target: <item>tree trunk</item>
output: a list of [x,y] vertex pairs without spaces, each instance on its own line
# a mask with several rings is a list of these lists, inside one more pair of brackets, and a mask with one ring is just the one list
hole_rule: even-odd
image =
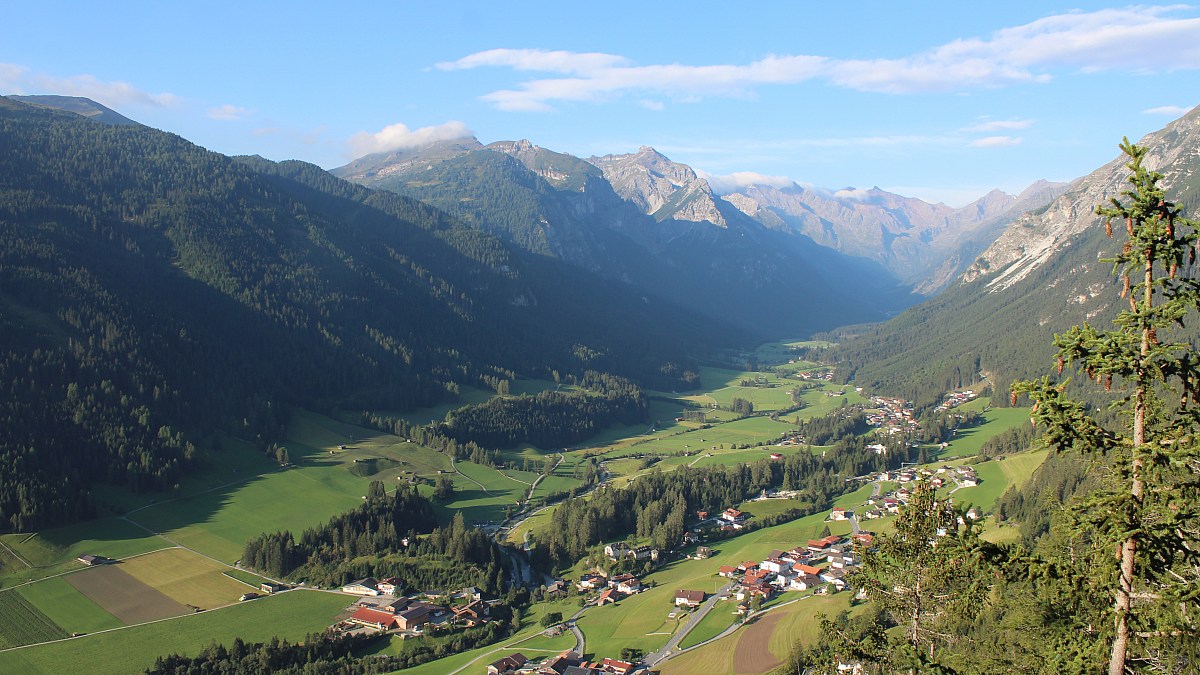
[[[1138,543],[1136,535],[1130,535],[1121,546],[1119,581],[1115,599],[1116,629],[1109,666],[1109,675],[1123,675],[1127,659],[1129,635],[1129,614],[1132,606],[1135,560]],[[1139,364],[1134,399],[1134,412],[1131,469],[1131,495],[1135,521],[1139,519],[1143,493],[1141,448],[1146,442],[1145,434],[1148,379],[1144,365]],[[1144,273],[1144,295],[1141,311],[1147,315],[1152,307],[1153,289],[1153,256],[1148,255]],[[1141,355],[1143,362],[1149,354],[1150,342],[1150,328],[1144,328],[1142,332]]]

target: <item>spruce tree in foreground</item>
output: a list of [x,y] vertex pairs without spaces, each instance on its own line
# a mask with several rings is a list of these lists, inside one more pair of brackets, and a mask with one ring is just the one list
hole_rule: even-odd
[[1165,198],[1161,175],[1143,166],[1147,151],[1125,139],[1120,148],[1129,158],[1130,188],[1095,211],[1103,218],[1110,237],[1116,224],[1128,238],[1118,256],[1108,260],[1124,285],[1120,295],[1129,303],[1110,330],[1100,330],[1086,323],[1055,337],[1060,372],[1068,365],[1110,391],[1114,387],[1123,395],[1112,404],[1126,417],[1119,433],[1098,422],[1084,404],[1066,397],[1064,385],[1048,378],[1015,384],[1012,392],[1030,394],[1034,424],[1045,424],[1045,440],[1057,450],[1087,453],[1109,474],[1105,489],[1081,503],[1078,518],[1113,546],[1112,566],[1096,571],[1112,579],[1114,624],[1108,673],[1118,675],[1134,669],[1196,673],[1196,638],[1200,625],[1200,439],[1196,436],[1200,423],[1200,358],[1193,344],[1170,341],[1168,333],[1181,328],[1200,307],[1200,282],[1184,273],[1195,261],[1198,224]]

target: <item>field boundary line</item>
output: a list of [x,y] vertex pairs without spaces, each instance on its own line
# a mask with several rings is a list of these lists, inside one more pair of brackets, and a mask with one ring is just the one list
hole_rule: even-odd
[[[2,541],[0,541],[0,546],[1,546],[20,562],[25,565],[29,569],[33,569],[34,567],[14,550]],[[36,535],[30,535],[31,537]]]

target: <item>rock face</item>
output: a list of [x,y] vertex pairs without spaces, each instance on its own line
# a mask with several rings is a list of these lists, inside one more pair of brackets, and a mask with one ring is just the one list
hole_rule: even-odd
[[588,162],[600,168],[615,192],[643,212],[659,221],[669,220],[710,223],[722,227],[728,227],[728,223],[717,205],[717,199],[707,181],[699,177],[692,168],[672,161],[649,146],[642,146],[637,153],[588,158]]
[[[1100,222],[1094,211],[1095,207],[1126,188],[1128,174],[1124,158],[1120,157],[1073,183],[1070,189],[1043,210],[1028,213],[1017,219],[980,255],[963,275],[962,283],[970,283],[994,273],[986,282],[989,290],[995,292],[1012,287],[1038,269],[1069,244],[1072,238]],[[1200,107],[1162,129],[1144,137],[1137,143],[1150,151],[1144,165],[1163,174],[1162,185],[1175,200],[1183,201],[1196,196],[1200,180],[1196,174],[1200,164]]]

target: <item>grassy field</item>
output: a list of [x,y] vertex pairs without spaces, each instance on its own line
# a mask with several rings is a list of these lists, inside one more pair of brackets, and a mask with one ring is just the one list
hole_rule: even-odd
[[79,592],[61,577],[54,577],[21,587],[13,592],[19,593],[55,623],[69,633],[79,633],[92,632],[120,627],[124,625],[119,619]]
[[[1029,413],[1027,409],[1019,408],[992,408],[982,413],[985,422],[972,428],[959,430],[944,452],[940,454],[940,459],[950,459],[977,455],[986,441],[1003,432],[1022,424],[1029,424]],[[986,398],[980,398],[967,405],[986,406]]]
[[1009,456],[999,459],[973,465],[980,480],[979,486],[958,489],[954,494],[956,502],[976,505],[986,513],[991,513],[997,499],[1011,486],[1020,486],[1027,482],[1034,471],[1046,460],[1049,450],[1039,450]]
[[738,603],[732,599],[726,599],[718,602],[706,616],[696,625],[680,643],[680,648],[686,649],[716,636],[733,624],[739,618],[734,612]]
[[80,555],[91,554],[118,559],[168,547],[170,543],[121,518],[108,518],[35,533],[1,535],[0,540],[33,566],[13,565],[0,581],[5,587],[50,576],[83,567],[76,559]]
[[225,575],[227,567],[183,548],[172,548],[128,559],[121,564],[123,571],[178,602],[195,607],[209,609],[235,603],[246,590],[246,585]]
[[[722,639],[680,655],[659,666],[658,670],[664,675],[692,675],[697,672],[709,675],[747,675],[761,671],[734,668],[739,650],[745,651],[748,646],[758,652],[766,645],[770,656],[779,661],[784,660],[794,644],[799,641],[809,644],[819,636],[819,626],[815,618],[820,612],[831,616],[849,607],[850,593],[843,593],[826,596],[806,596],[793,602],[785,594],[783,604],[768,612],[759,615],[757,621],[769,627],[770,634],[765,638],[749,635],[752,625],[744,626],[734,633]],[[751,640],[757,644],[742,644]],[[768,656],[761,653],[760,658]]]
[[123,675],[150,667],[157,656],[169,653],[196,654],[202,646],[215,641],[229,644],[237,636],[248,642],[264,641],[278,635],[281,639],[298,640],[308,633],[323,630],[347,603],[345,596],[311,591],[293,591],[219,610],[186,615],[178,618],[56,642],[0,652],[0,672],[53,675],[70,672]]
[[[38,609],[22,595],[14,591],[0,592],[0,649],[30,644],[67,637],[68,633]],[[6,670],[0,667],[0,672],[22,672],[15,670]]]

